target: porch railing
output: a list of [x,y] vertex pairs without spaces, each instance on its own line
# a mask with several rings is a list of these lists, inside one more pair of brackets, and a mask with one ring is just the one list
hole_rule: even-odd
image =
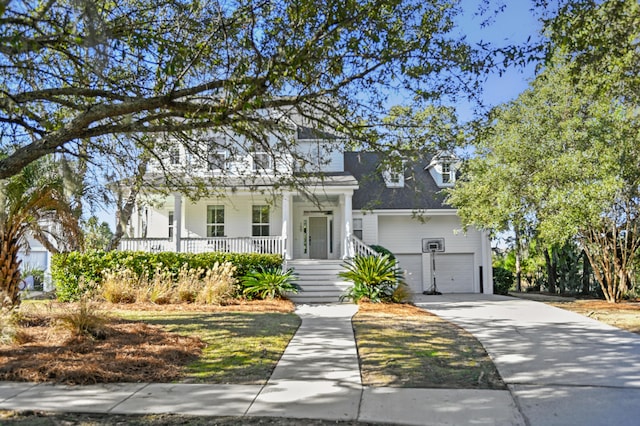
[[[243,237],[229,238],[225,237],[203,238],[184,238],[180,240],[180,251],[191,253],[218,252],[245,253],[280,254],[284,254],[284,238],[280,236],[268,236],[266,237]],[[167,238],[136,238],[132,239],[122,239],[119,246],[119,250],[143,251],[148,252],[175,251],[176,247],[176,242]]]
[[194,253],[211,252],[251,253],[272,254],[284,254],[284,238],[279,236],[269,236],[267,237],[239,237],[231,238],[223,237],[201,238],[185,238],[181,240],[181,251]]
[[376,251],[367,245],[361,240],[352,234],[350,243],[351,247],[350,249],[352,257],[359,256],[378,256],[381,254]]
[[118,249],[122,251],[135,251],[152,252],[175,251],[175,242],[167,238],[140,238],[124,239],[123,237],[120,241]]

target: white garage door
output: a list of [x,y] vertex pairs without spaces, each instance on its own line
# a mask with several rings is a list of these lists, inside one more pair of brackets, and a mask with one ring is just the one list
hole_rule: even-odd
[[[473,279],[474,267],[472,254],[436,254],[435,265],[435,271],[437,290],[443,293],[470,293],[474,292]],[[429,266],[426,270],[432,270]]]
[[410,288],[413,293],[422,293],[422,257],[421,253],[416,255],[397,255],[396,258],[399,262],[399,266],[405,273],[405,279]]

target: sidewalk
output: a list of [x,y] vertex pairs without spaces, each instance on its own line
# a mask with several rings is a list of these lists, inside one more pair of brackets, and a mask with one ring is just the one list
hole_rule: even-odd
[[420,425],[525,425],[509,391],[387,388],[371,388],[361,386],[357,353],[350,319],[358,309],[355,305],[338,304],[333,305],[300,305],[295,312],[302,318],[302,323],[266,385],[224,385],[123,383],[86,386],[69,386],[42,384],[0,382],[0,409],[125,414],[173,413],[206,416],[253,416],[324,419],[329,420],[356,420],[389,424]]

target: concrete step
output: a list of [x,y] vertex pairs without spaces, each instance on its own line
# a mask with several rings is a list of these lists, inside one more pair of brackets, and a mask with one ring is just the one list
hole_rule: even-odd
[[334,303],[340,301],[340,296],[349,288],[351,284],[345,281],[338,276],[339,272],[343,271],[342,260],[297,260],[288,262],[287,267],[294,269],[296,277],[295,282],[301,287],[301,291],[295,295],[290,295],[290,299],[297,303]]

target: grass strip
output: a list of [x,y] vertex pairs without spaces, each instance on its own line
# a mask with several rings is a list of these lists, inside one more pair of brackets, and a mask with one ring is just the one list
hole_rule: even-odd
[[410,305],[360,304],[358,312],[352,320],[360,359],[363,384],[367,386],[422,388],[492,389],[507,389],[498,372],[482,345],[468,332],[421,309]]

